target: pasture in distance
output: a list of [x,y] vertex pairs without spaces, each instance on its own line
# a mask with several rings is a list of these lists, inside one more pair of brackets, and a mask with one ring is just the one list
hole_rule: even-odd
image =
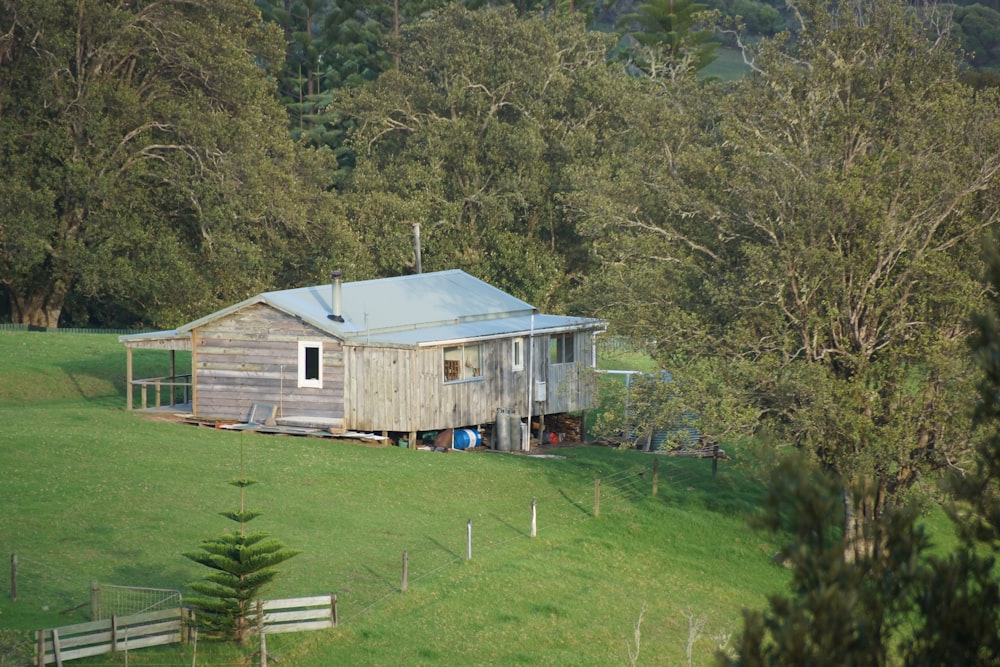
[[[114,335],[2,332],[0,354],[5,359],[0,386],[0,503],[0,554],[19,554],[18,601],[0,595],[0,626],[26,631],[85,621],[89,581],[180,590],[206,573],[182,556],[202,540],[232,528],[217,512],[237,507],[238,491],[226,483],[242,474],[260,482],[248,489],[248,507],[264,512],[252,525],[304,553],[283,564],[269,598],[337,593],[341,626],[331,631],[276,636],[267,643],[272,654],[290,665],[594,665],[627,664],[636,621],[642,612],[640,664],[687,664],[686,646],[694,624],[701,622],[701,638],[693,645],[692,664],[710,664],[719,639],[740,629],[742,607],[763,607],[767,594],[783,590],[788,574],[771,561],[778,544],[746,526],[763,489],[737,455],[714,479],[708,461],[660,457],[658,495],[651,496],[652,455],[597,447],[559,448],[554,459],[481,453],[439,454],[334,440],[238,433],[180,425],[124,411],[125,353]],[[131,653],[130,665],[191,664],[191,648],[174,647]],[[232,665],[242,657],[239,649],[202,645],[198,649],[198,665]],[[531,499],[538,504],[538,536],[528,537]],[[408,552],[409,590],[400,593],[401,556]],[[121,656],[102,656],[72,664],[121,664]],[[594,517],[594,478],[602,479],[600,516]],[[466,561],[467,521],[473,525],[473,560]]]

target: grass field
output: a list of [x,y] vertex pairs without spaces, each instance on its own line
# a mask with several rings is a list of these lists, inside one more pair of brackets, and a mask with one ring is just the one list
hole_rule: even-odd
[[[710,665],[718,636],[739,632],[743,607],[763,607],[766,594],[782,590],[788,574],[771,563],[776,544],[746,527],[762,491],[738,457],[713,479],[709,462],[660,458],[659,495],[651,496],[651,455],[593,447],[552,450],[558,459],[482,453],[432,453],[319,439],[245,434],[180,425],[124,411],[125,351],[113,335],[3,332],[0,336],[0,433],[0,554],[18,554],[18,601],[12,603],[5,587],[0,598],[0,626],[25,631],[86,621],[89,582],[181,589],[205,573],[179,554],[232,527],[218,512],[236,507],[238,496],[227,481],[239,476],[241,456],[246,475],[260,482],[248,490],[248,505],[265,513],[252,524],[304,552],[283,565],[269,597],[337,593],[342,626],[333,631],[274,636],[268,648],[285,665],[629,665],[627,648],[642,610],[640,664],[685,665],[690,622],[702,620],[702,638],[693,645],[692,664]],[[191,665],[191,648],[132,652],[131,665]],[[201,645],[197,665],[238,665],[243,655],[235,648]],[[409,591],[399,592],[402,551],[409,555]],[[83,665],[125,664],[121,654],[74,662]],[[538,503],[538,537],[528,537],[531,499]],[[594,478],[601,478],[601,515],[594,517]],[[473,522],[473,559],[466,561],[466,526]]]
[[702,76],[715,77],[724,81],[732,81],[742,77],[748,73],[750,69],[743,60],[743,56],[739,49],[728,47],[720,47],[715,50],[716,59],[699,72]]

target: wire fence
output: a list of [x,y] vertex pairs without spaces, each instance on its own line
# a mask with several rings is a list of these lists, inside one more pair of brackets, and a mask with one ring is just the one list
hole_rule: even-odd
[[[407,534],[386,542],[376,541],[354,553],[350,563],[323,573],[322,580],[335,582],[329,592],[337,594],[339,625],[351,625],[399,596],[412,586],[432,586],[442,572],[469,558],[492,558],[507,552],[520,559],[532,557],[530,542],[533,536],[550,542],[569,539],[589,521],[635,511],[639,501],[656,493],[663,502],[705,482],[711,462],[650,453],[647,464],[609,471],[595,471],[592,493],[585,484],[574,485],[572,492],[544,485],[536,496],[519,498],[500,507],[478,508],[463,512],[449,508],[445,511],[455,518],[454,530],[442,536],[440,519],[429,515],[424,524],[408,515]],[[56,611],[69,620],[89,617],[92,604],[90,582],[78,580],[78,573],[69,573],[57,564],[47,563],[29,554],[13,554],[10,582],[11,595],[34,600],[35,589],[63,591]],[[101,584],[102,593],[130,596],[136,588]],[[165,652],[162,665],[192,664],[189,657],[173,662]],[[179,592],[150,589],[149,598],[169,596]],[[224,667],[230,664],[213,660],[207,664]],[[413,542],[412,535],[425,536]],[[115,665],[119,662],[89,663]]]
[[[570,493],[558,488],[548,488],[534,496],[520,498],[502,508],[492,507],[461,512],[448,510],[455,519],[454,530],[444,537],[440,533],[440,521],[428,518],[426,525],[409,525],[407,533],[428,535],[421,540],[403,544],[395,551],[387,544],[374,544],[360,556],[365,565],[358,568],[358,559],[341,574],[337,592],[341,609],[340,617],[344,623],[351,623],[402,592],[404,585],[420,584],[467,559],[470,547],[474,558],[501,555],[507,550],[518,550],[517,558],[530,557],[519,548],[531,539],[533,526],[537,538],[558,541],[570,536],[588,521],[635,510],[637,502],[652,495],[654,486],[659,497],[669,503],[670,496],[687,494],[692,487],[700,486],[711,473],[711,460],[679,459],[659,454],[649,454],[649,464],[602,473],[591,478],[593,485],[585,492]],[[403,583],[404,557],[407,563],[406,584]],[[471,541],[467,533],[471,523]]]
[[9,323],[0,323],[0,332],[7,331],[37,332],[50,333],[93,334],[126,335],[149,332],[154,330],[146,328],[136,329],[120,328],[116,329],[105,328],[53,327],[45,327],[34,325],[28,325]]

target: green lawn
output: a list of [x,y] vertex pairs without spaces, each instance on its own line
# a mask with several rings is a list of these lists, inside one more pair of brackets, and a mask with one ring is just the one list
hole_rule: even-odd
[[[84,621],[89,582],[181,589],[205,573],[179,554],[232,525],[216,513],[236,507],[237,491],[225,482],[238,476],[242,454],[246,475],[261,482],[248,490],[248,506],[265,512],[251,527],[267,531],[304,553],[283,565],[269,597],[337,593],[342,627],[332,631],[269,637],[269,650],[287,665],[628,665],[627,643],[644,608],[640,664],[685,664],[690,619],[704,619],[703,637],[694,645],[693,664],[709,664],[719,636],[739,631],[742,607],[763,607],[766,594],[782,590],[788,574],[771,563],[776,544],[747,527],[745,518],[754,512],[762,488],[738,462],[724,464],[713,479],[709,462],[660,458],[658,497],[651,496],[651,455],[593,447],[557,450],[558,459],[482,453],[433,453],[320,439],[243,434],[158,421],[124,411],[125,352],[114,335],[0,333],[3,381],[0,385],[0,503],[0,552],[19,555],[18,602],[9,600],[7,574],[0,603],[0,626],[28,631]],[[191,647],[132,652],[130,665],[191,664]],[[202,644],[198,649],[198,665],[233,664],[239,651]],[[409,591],[399,592],[402,551],[409,555]],[[528,537],[531,499],[538,502],[538,537]],[[72,664],[124,664],[123,656],[104,656]],[[473,522],[473,559],[465,561],[467,520]],[[600,516],[594,517],[594,478],[602,479]]]
[[738,49],[727,47],[720,47],[715,50],[716,59],[700,71],[701,76],[714,77],[726,81],[738,79],[747,74],[751,70],[743,60],[742,52]]

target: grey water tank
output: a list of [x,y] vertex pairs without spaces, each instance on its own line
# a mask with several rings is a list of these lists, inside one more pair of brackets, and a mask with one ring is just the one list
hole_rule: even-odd
[[494,436],[494,448],[500,451],[510,451],[511,447],[510,430],[510,420],[508,412],[502,408],[497,410],[496,426]]

